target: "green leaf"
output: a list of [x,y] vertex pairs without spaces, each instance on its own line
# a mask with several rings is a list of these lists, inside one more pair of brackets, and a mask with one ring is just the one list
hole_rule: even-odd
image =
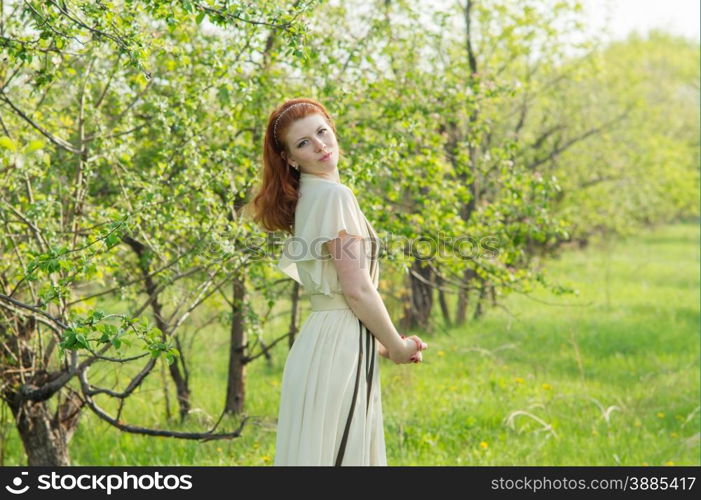
[[25,147],[25,151],[24,152],[28,154],[38,150],[44,147],[45,143],[41,140],[33,140]]
[[82,334],[77,334],[75,338],[76,338],[77,343],[81,346],[87,349],[89,346],[87,338]]
[[105,244],[106,244],[108,248],[111,248],[121,241],[121,240],[120,236],[116,233],[113,232],[108,235],[105,239]]
[[17,152],[17,146],[15,142],[13,142],[10,138],[6,136],[2,136],[1,138],[0,136],[0,147],[7,149],[8,149],[13,152]]

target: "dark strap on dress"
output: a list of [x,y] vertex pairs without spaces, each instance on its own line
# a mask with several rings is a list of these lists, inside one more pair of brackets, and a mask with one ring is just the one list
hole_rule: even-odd
[[[335,466],[340,466],[342,462],[344,455],[357,397],[360,379],[360,374],[363,357],[363,329],[365,332],[366,347],[365,351],[368,352],[368,361],[366,361],[366,382],[367,386],[366,419],[369,409],[370,399],[374,370],[375,346],[374,336],[358,318],[359,332],[359,351],[355,385],[350,408],[340,446],[336,459]],[[370,273],[371,279],[374,280],[376,268],[375,242],[366,218],[366,225],[372,241],[372,256]]]
[[338,454],[336,459],[335,466],[340,466],[342,462],[345,451],[348,435],[357,397],[358,389],[360,378],[360,373],[363,355],[362,336],[362,325],[359,321],[360,330],[359,341],[359,352],[355,386],[350,408]]

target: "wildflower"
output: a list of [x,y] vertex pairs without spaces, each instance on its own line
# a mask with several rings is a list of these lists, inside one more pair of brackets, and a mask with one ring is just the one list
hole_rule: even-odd
[[443,356],[445,355],[444,351],[441,350],[437,352],[437,355],[442,357]]
[[524,379],[521,377],[515,377],[514,381],[519,384],[521,384],[525,383],[525,379]]
[[542,386],[543,389],[546,390],[551,390],[552,388],[552,386],[551,385],[547,383],[543,383]]
[[655,415],[659,418],[664,418],[665,414],[663,412],[659,412]]
[[488,443],[484,441],[480,442],[479,446],[483,449],[487,449],[488,447]]

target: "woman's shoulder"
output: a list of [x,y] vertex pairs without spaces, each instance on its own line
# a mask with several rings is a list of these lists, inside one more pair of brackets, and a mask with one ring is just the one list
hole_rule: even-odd
[[310,188],[300,190],[300,196],[299,201],[310,202],[314,203],[321,202],[326,202],[340,198],[352,202],[356,199],[354,192],[349,187],[342,183],[324,182],[323,183],[319,182]]

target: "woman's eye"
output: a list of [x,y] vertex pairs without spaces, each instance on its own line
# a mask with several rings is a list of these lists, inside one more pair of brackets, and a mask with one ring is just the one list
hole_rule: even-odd
[[[298,147],[300,147],[304,146],[307,141],[308,140],[302,140],[298,145]],[[323,128],[319,130],[319,133],[324,132],[328,131],[327,130],[326,128]]]

